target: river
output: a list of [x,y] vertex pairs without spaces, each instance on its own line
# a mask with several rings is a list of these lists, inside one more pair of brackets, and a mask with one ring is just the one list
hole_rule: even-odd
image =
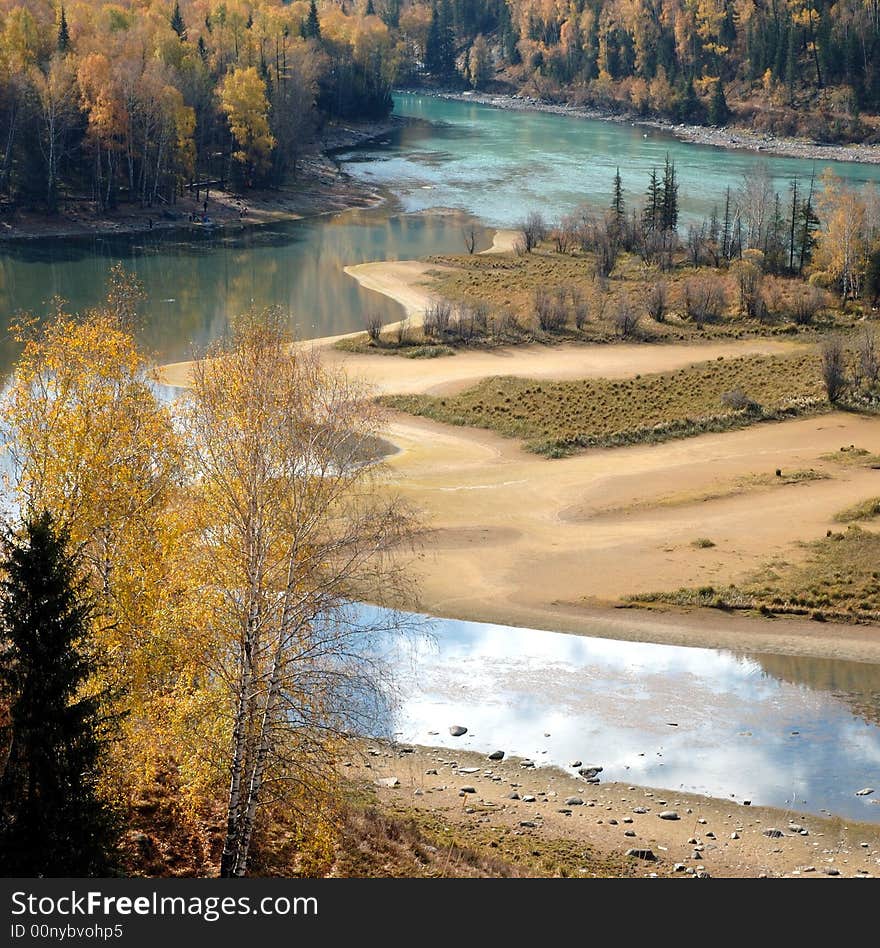
[[[394,110],[408,121],[387,138],[338,156],[349,174],[385,191],[388,199],[379,207],[299,221],[272,224],[232,233],[187,230],[121,237],[5,242],[0,247],[0,319],[4,328],[17,310],[45,314],[53,297],[60,296],[76,311],[101,301],[109,268],[120,259],[143,279],[148,295],[144,310],[143,341],[160,361],[184,360],[225,329],[229,316],[253,306],[281,305],[290,311],[292,326],[302,339],[362,329],[367,311],[379,312],[388,322],[401,317],[402,309],[384,296],[363,288],[342,271],[345,265],[380,259],[416,259],[433,253],[464,252],[464,231],[477,221],[479,247],[488,246],[489,228],[512,226],[531,209],[539,209],[550,219],[586,203],[598,208],[608,207],[614,171],[619,166],[627,202],[638,205],[653,167],[661,167],[667,152],[676,164],[683,221],[705,213],[754,170],[765,164],[783,195],[792,176],[805,183],[818,168],[806,160],[771,157],[684,143],[665,133],[621,124],[536,112],[509,111],[428,96],[399,95]],[[835,172],[853,182],[880,181],[880,166],[836,163]],[[6,331],[0,331],[0,370],[8,370],[16,353]]]
[[[620,168],[627,201],[637,203],[652,168],[662,166],[667,152],[677,165],[683,219],[706,214],[724,193],[764,163],[782,192],[794,176],[806,182],[817,169],[807,160],[765,157],[682,143],[665,134],[621,124],[539,113],[501,111],[472,103],[409,95],[396,97],[396,111],[411,120],[387,139],[340,155],[348,173],[388,192],[380,207],[231,233],[179,233],[117,238],[7,242],[0,249],[0,311],[5,326],[16,311],[45,312],[52,296],[62,296],[76,310],[101,300],[108,269],[118,259],[137,272],[147,289],[143,339],[159,360],[181,360],[223,332],[231,313],[276,303],[290,309],[293,326],[302,338],[362,328],[367,310],[397,319],[402,310],[384,297],[363,289],[342,271],[345,265],[379,259],[410,259],[464,249],[463,231],[476,225],[480,246],[488,245],[492,227],[513,225],[532,207],[552,217],[583,203],[607,207],[615,168]],[[774,659],[438,620],[433,646],[421,641],[400,665],[401,702],[387,728],[405,741],[450,744],[448,725],[464,722],[471,732],[458,746],[528,755],[540,763],[566,764],[575,758],[604,766],[603,777],[803,809],[880,820],[880,695],[880,666],[806,659]],[[880,181],[878,166],[839,164],[833,170],[853,182]],[[7,332],[1,333],[0,362],[7,372],[16,352]],[[878,793],[857,798],[856,789],[874,785]]]
[[[740,654],[724,651],[617,640],[435,618],[422,635],[404,639],[393,661],[400,698],[383,725],[384,735],[402,742],[490,752],[496,750],[573,771],[571,761],[604,768],[599,778],[683,791],[812,813],[824,812],[874,822],[880,822],[880,665],[836,660]],[[465,737],[451,737],[449,727],[455,723],[469,728]],[[856,791],[873,786],[875,793],[859,796]]]

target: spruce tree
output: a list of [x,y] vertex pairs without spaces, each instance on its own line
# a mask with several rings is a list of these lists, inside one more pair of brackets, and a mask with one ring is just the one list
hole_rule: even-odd
[[439,31],[440,35],[439,64],[439,75],[446,79],[455,76],[455,39],[453,29],[453,14],[449,0],[441,0],[439,11]]
[[678,107],[679,117],[682,122],[693,124],[702,124],[705,115],[705,111],[702,103],[697,95],[692,79],[688,79],[685,84],[679,99]]
[[430,75],[438,75],[440,70],[440,49],[441,45],[440,34],[440,21],[439,10],[435,1],[432,7],[431,19],[426,40],[425,53],[425,68]]
[[679,215],[678,208],[678,185],[674,162],[670,160],[668,152],[666,155],[662,185],[660,196],[660,226],[663,231],[676,230]]
[[172,28],[178,36],[178,37],[183,38],[186,28],[180,9],[178,0],[175,0],[175,5],[172,14],[170,22]]
[[646,233],[650,233],[660,228],[660,212],[662,200],[662,192],[656,168],[652,168],[643,214],[643,228]]
[[710,125],[718,126],[722,126],[726,125],[730,117],[730,110],[727,103],[723,85],[720,76],[714,87],[712,98],[710,102],[708,119]]
[[57,48],[60,53],[67,53],[70,49],[70,38],[64,5],[60,10],[60,15],[57,39]]
[[315,0],[311,0],[307,17],[302,30],[304,38],[309,39],[320,39],[321,35],[319,19]]
[[7,757],[0,781],[0,876],[96,876],[109,872],[115,825],[111,813],[99,796],[96,785],[107,733],[99,708],[102,697],[86,687],[96,670],[90,642],[90,606],[77,579],[77,563],[68,550],[67,533],[57,529],[50,514],[45,513],[27,520],[19,533],[5,538],[5,577],[0,584],[0,696],[9,709],[7,722],[0,729],[0,745]]
[[622,232],[625,218],[625,204],[620,173],[618,167],[615,173],[611,206],[614,216],[615,225],[619,235]]
[[794,106],[795,94],[795,90],[798,78],[798,58],[797,33],[795,29],[791,28],[788,33],[788,46],[786,60],[786,65],[785,80],[787,92],[788,104]]

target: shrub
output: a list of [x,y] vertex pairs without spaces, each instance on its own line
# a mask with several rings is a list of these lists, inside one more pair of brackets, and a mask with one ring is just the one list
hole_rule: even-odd
[[547,227],[544,219],[540,212],[532,211],[527,216],[525,220],[519,226],[521,237],[523,251],[529,253],[543,240],[547,237]]
[[645,304],[647,312],[650,318],[658,323],[664,323],[668,309],[668,289],[665,281],[657,281],[650,287],[647,295]]
[[572,305],[572,313],[575,326],[578,330],[582,330],[588,319],[589,309],[585,298],[582,292],[578,287],[572,286],[570,290]]
[[721,401],[724,406],[733,410],[740,411],[755,411],[759,409],[760,405],[744,393],[742,389],[737,388],[723,393],[721,397]]
[[687,315],[697,326],[718,321],[722,315],[726,302],[726,298],[723,284],[721,280],[714,276],[699,276],[687,280],[684,286],[684,304]]
[[567,320],[567,291],[563,288],[559,288],[553,293],[543,287],[539,287],[535,293],[534,309],[539,328],[546,332],[554,332],[563,329]]
[[627,298],[620,299],[615,308],[612,318],[612,322],[615,330],[621,338],[629,338],[635,335],[638,329],[640,320],[639,315]]
[[427,337],[438,337],[442,339],[449,329],[452,311],[451,305],[445,301],[437,301],[430,304],[426,309],[424,316],[424,332]]
[[821,348],[821,365],[822,377],[828,399],[831,404],[836,404],[846,390],[847,384],[844,345],[839,337],[833,336],[824,341]]
[[799,285],[793,294],[790,312],[793,322],[797,325],[808,325],[812,323],[818,313],[825,304],[825,295],[820,287],[813,285]]
[[371,311],[365,318],[365,328],[370,340],[378,344],[380,337],[382,326],[382,319],[380,315]]

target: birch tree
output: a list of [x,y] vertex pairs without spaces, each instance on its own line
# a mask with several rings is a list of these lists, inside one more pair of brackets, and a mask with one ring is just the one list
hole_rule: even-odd
[[194,553],[210,578],[208,625],[215,644],[205,655],[213,663],[204,679],[222,684],[227,737],[223,763],[227,779],[226,828],[220,871],[224,878],[245,875],[256,823],[266,802],[290,798],[293,806],[320,811],[331,799],[337,756],[345,736],[376,708],[383,687],[382,660],[369,656],[377,633],[400,626],[398,614],[376,610],[372,619],[354,604],[367,595],[372,602],[385,603],[405,584],[402,558],[395,555],[412,533],[412,518],[384,484],[382,466],[364,463],[381,432],[381,414],[362,387],[323,365],[312,352],[289,345],[279,311],[241,317],[231,338],[196,363],[191,391],[180,419],[188,456],[187,477],[193,492]]

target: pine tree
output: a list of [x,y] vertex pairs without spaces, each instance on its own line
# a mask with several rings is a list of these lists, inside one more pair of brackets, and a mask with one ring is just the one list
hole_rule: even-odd
[[175,0],[175,5],[172,14],[170,22],[172,28],[178,36],[178,37],[183,38],[186,31],[185,24],[179,6],[179,0]]
[[786,60],[786,65],[785,80],[787,91],[788,103],[790,106],[794,104],[795,90],[799,76],[798,61],[797,33],[795,29],[791,27],[788,34],[788,46]]
[[799,259],[798,272],[802,272],[804,268],[810,261],[815,243],[815,232],[818,228],[820,223],[815,211],[813,200],[814,188],[814,179],[811,179],[809,192],[806,200],[802,202],[799,217],[800,230],[798,251]]
[[790,186],[791,196],[790,212],[788,221],[789,227],[788,268],[789,272],[794,272],[795,240],[797,226],[799,206],[798,179],[793,178]]
[[92,677],[96,663],[90,653],[90,608],[78,580],[76,560],[67,550],[67,533],[57,529],[50,514],[44,513],[26,521],[19,535],[5,538],[5,577],[0,584],[0,640],[6,644],[0,655],[0,694],[8,704],[9,716],[0,736],[8,755],[0,781],[0,875],[88,876],[105,874],[109,870],[115,823],[97,791],[98,770],[105,744],[106,725],[99,713],[100,698],[83,687]]
[[725,206],[721,232],[721,254],[723,258],[729,261],[732,256],[731,248],[732,238],[731,203],[731,196],[730,187],[728,186],[725,193]]
[[57,40],[57,48],[60,53],[67,53],[70,49],[70,39],[68,26],[66,18],[65,7],[61,6]]
[[730,110],[727,103],[723,85],[720,76],[715,84],[711,101],[710,100],[708,119],[710,125],[717,126],[723,126],[728,123],[730,116]]
[[663,231],[671,231],[676,229],[679,215],[678,208],[678,185],[674,162],[670,160],[669,154],[667,153],[665,163],[660,199],[660,226]]
[[373,0],[367,0],[365,11],[365,16],[375,16],[375,9],[373,4]]
[[650,233],[660,228],[660,211],[662,200],[662,191],[656,168],[653,167],[646,195],[646,201],[643,216],[643,227],[646,233]]
[[311,0],[307,17],[303,27],[303,36],[307,39],[320,39],[321,35],[320,24],[315,0]]
[[618,233],[622,233],[625,217],[625,204],[620,173],[618,167],[615,173],[611,206],[614,216],[615,225]]

